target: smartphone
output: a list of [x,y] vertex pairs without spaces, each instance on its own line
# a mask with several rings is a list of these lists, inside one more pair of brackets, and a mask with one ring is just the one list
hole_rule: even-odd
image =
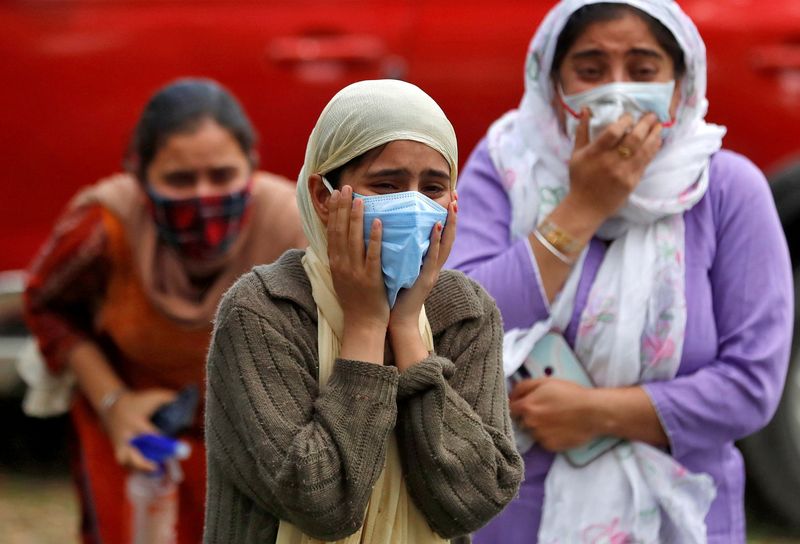
[[[532,378],[555,378],[570,381],[589,388],[595,387],[590,377],[562,335],[556,332],[549,332],[537,342],[524,362],[518,374],[528,375]],[[619,438],[613,437],[599,437],[582,446],[565,451],[564,454],[569,463],[577,467],[585,466],[593,460],[623,441]]]
[[190,427],[194,419],[199,399],[199,391],[197,385],[189,385],[180,390],[174,401],[161,405],[151,418],[152,423],[165,435],[174,437],[187,428]]
[[[528,431],[518,425],[518,423],[512,418],[512,428],[517,449],[522,454],[524,454],[534,445],[535,441]],[[529,379],[530,375],[523,365],[517,372],[508,378],[509,382],[509,395],[513,385],[525,379]]]

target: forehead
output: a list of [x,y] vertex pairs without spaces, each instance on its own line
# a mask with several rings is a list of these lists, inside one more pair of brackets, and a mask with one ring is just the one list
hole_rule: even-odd
[[449,164],[442,154],[436,150],[423,143],[409,140],[396,140],[389,143],[379,149],[369,152],[363,163],[364,170],[372,171],[388,167],[416,169],[414,168],[434,168],[449,172]]
[[616,18],[606,21],[599,21],[589,24],[577,38],[568,52],[567,56],[575,55],[588,50],[597,50],[609,54],[624,54],[633,49],[647,49],[654,50],[666,56],[666,51],[661,47],[645,21],[635,14],[625,11]]
[[177,163],[203,161],[223,160],[233,156],[245,156],[237,140],[229,131],[212,120],[205,120],[191,131],[172,134],[167,138],[157,152],[155,159],[164,163]]

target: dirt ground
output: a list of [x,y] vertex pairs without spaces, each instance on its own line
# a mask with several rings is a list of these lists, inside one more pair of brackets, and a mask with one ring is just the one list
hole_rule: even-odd
[[[15,403],[0,401],[0,413],[4,419],[5,438],[0,444],[0,544],[78,544],[78,504],[67,469],[67,419],[31,420],[22,416]],[[757,498],[748,496],[748,543],[753,544],[800,544],[800,532],[790,530],[759,504]]]
[[4,473],[0,475],[0,530],[0,541],[6,544],[72,544],[78,542],[78,506],[71,482],[67,476],[39,476]]
[[[41,476],[5,472],[0,474],[0,541],[4,544],[78,544],[78,508],[71,481],[66,474]],[[793,536],[776,522],[762,519],[752,519],[749,524],[749,544],[800,544],[800,535]]]

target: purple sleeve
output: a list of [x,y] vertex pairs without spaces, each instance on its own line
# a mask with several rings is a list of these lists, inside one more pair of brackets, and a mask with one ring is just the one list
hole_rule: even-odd
[[529,327],[535,322],[545,319],[549,314],[549,308],[544,296],[529,241],[525,238],[511,241],[510,232],[511,209],[507,193],[489,155],[487,140],[483,139],[472,153],[459,177],[458,186],[458,230],[453,248],[446,267],[461,271],[481,284],[495,300],[501,312],[505,329]]
[[790,351],[793,317],[793,292],[790,261],[785,239],[766,180],[761,172],[744,157],[722,151],[712,162],[710,196],[716,247],[709,275],[718,340],[716,357],[695,371],[666,382],[651,383],[644,386],[655,406],[670,441],[673,455],[679,458],[691,450],[708,448],[739,439],[763,427],[773,415],[781,396]]

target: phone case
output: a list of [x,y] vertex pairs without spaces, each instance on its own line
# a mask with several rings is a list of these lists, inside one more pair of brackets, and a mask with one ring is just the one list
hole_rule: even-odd
[[[537,342],[523,364],[532,378],[549,377],[570,381],[586,387],[594,387],[590,377],[561,334],[550,332]],[[613,437],[599,437],[580,447],[571,449],[564,452],[566,459],[574,466],[584,466],[619,443],[621,439]]]
[[197,385],[189,385],[180,390],[175,400],[159,407],[150,419],[154,425],[163,433],[168,436],[176,436],[191,425],[195,415],[199,399],[199,391]]

